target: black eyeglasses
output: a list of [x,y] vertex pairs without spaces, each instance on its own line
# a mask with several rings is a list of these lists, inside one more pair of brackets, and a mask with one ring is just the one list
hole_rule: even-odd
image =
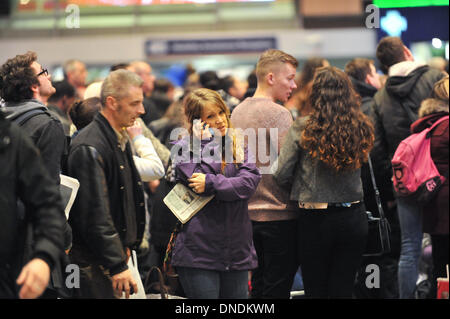
[[48,76],[48,70],[46,69],[42,69],[42,71],[41,72],[37,74],[37,78],[38,77],[43,74],[45,74],[45,76]]

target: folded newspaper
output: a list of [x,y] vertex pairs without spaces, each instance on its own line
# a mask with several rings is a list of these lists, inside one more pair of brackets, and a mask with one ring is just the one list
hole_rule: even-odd
[[61,178],[60,186],[60,190],[61,198],[63,205],[66,217],[66,219],[68,219],[71,208],[75,200],[80,184],[78,180],[74,178],[61,174],[60,175],[60,180]]
[[190,189],[182,184],[178,183],[175,186],[163,200],[163,201],[176,217],[184,224],[188,221],[200,210],[210,201],[214,198],[214,195],[208,196],[200,196],[195,193]]

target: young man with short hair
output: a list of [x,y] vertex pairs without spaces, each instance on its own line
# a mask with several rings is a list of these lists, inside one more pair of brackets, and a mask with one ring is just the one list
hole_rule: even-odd
[[[265,163],[260,160],[268,156],[257,151],[255,155],[257,165],[263,175],[255,194],[249,201],[249,213],[253,226],[253,238],[258,258],[258,268],[252,272],[252,298],[290,298],[290,292],[295,274],[298,268],[296,246],[296,209],[295,204],[289,202],[289,192],[279,187],[270,174],[270,163]],[[256,69],[258,84],[254,96],[246,99],[235,108],[231,117],[232,127],[254,131],[256,138],[256,147],[262,140],[265,145],[265,151],[274,150],[278,154],[285,136],[293,122],[291,114],[287,109],[275,102],[286,102],[296,87],[295,78],[298,63],[296,59],[287,53],[272,49],[263,53],[259,59]],[[268,132],[275,129],[278,135],[272,135]]]

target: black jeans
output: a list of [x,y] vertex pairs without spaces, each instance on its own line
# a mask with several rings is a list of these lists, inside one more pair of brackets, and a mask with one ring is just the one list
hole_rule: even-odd
[[431,278],[432,284],[432,298],[436,298],[437,294],[437,278],[443,278],[447,277],[446,267],[449,263],[449,235],[435,235],[431,234],[432,242],[432,247],[433,269],[433,278]]
[[300,261],[306,296],[310,298],[351,298],[355,277],[362,260],[362,255],[366,245],[368,230],[368,224],[364,204],[360,203],[347,208],[340,208],[332,207],[325,210],[300,210],[300,217],[298,221],[298,244]]
[[253,238],[256,251],[258,258],[258,268],[252,271],[252,289],[251,298],[256,299],[266,298],[279,299],[286,299],[290,298],[290,292],[298,265],[296,253],[296,237],[297,220],[289,220],[286,221],[252,222],[253,228]]

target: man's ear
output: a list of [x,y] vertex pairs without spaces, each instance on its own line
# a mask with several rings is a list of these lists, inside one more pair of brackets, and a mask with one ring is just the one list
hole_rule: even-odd
[[33,84],[30,88],[33,93],[34,98],[35,96],[39,96],[40,92],[39,89],[39,85],[35,84]]
[[404,50],[403,50],[404,52],[404,56],[406,61],[414,61],[414,57],[409,49],[405,46],[403,46]]
[[109,108],[114,111],[116,111],[118,106],[117,101],[113,96],[107,96],[105,106]]
[[275,82],[275,77],[273,72],[269,72],[266,76],[266,80],[269,85],[273,85]]
[[374,78],[369,74],[367,74],[365,79],[365,83],[368,84],[372,86],[374,86],[373,83],[372,79]]

